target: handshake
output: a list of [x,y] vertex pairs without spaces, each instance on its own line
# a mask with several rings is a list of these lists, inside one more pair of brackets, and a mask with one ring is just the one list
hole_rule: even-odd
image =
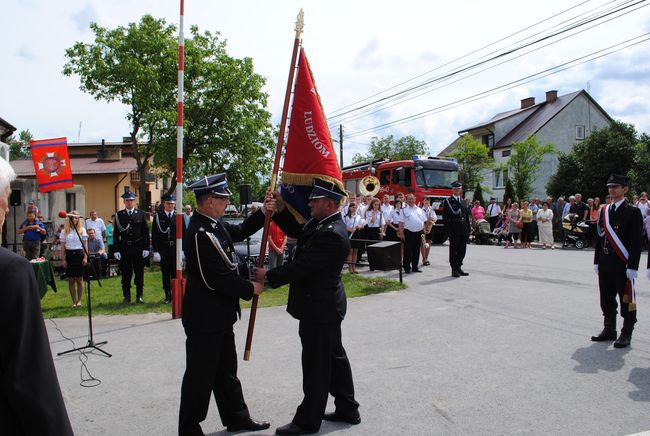
[[254,288],[254,295],[260,295],[265,289],[265,276],[267,271],[263,268],[257,268],[253,269],[251,276],[251,282]]

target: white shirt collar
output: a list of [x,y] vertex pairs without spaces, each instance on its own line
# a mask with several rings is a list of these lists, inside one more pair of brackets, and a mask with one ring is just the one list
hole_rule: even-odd
[[617,202],[613,204],[615,204],[615,209],[618,210],[619,208],[625,200],[625,198],[622,199]]
[[338,210],[336,212],[330,215],[319,221],[319,224],[323,222],[333,216],[340,213]]

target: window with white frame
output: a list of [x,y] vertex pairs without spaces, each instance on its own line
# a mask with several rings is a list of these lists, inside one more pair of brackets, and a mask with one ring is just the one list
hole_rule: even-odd
[[584,140],[585,138],[585,126],[583,125],[576,125],[575,128],[575,139],[578,140]]
[[494,170],[493,175],[493,188],[504,188],[506,183],[507,183],[508,177],[508,169],[506,168],[504,169],[498,169]]

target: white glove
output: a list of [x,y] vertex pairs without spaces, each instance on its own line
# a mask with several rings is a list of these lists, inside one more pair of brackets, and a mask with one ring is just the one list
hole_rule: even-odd
[[598,264],[594,264],[593,267],[595,273],[598,274],[599,272],[599,268]]
[[650,280],[650,268],[646,269],[646,275],[648,280]]
[[161,260],[160,254],[158,252],[154,252],[153,257],[153,262],[155,262],[159,263]]
[[181,260],[184,261],[185,261],[185,257],[184,252],[181,252]]
[[147,250],[143,250],[142,252],[142,256],[143,258],[147,258],[149,255],[149,251]]
[[121,256],[120,252],[115,252],[114,255],[115,259],[119,261],[121,260]]
[[633,280],[637,278],[638,274],[637,270],[629,269],[626,270],[626,275],[629,280]]

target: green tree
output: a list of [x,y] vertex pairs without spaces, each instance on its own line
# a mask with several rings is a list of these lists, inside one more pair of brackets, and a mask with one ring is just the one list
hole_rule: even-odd
[[92,95],[95,99],[110,102],[116,100],[125,105],[128,111],[126,117],[131,125],[130,137],[140,179],[140,191],[142,206],[146,208],[146,175],[152,158],[160,148],[159,131],[165,120],[175,108],[174,82],[177,75],[177,45],[175,39],[176,26],[166,24],[165,20],[154,18],[150,15],[144,15],[138,23],[133,23],[110,30],[91,22],[90,27],[96,37],[92,44],[78,42],[65,51],[68,62],[64,65],[63,72],[67,76],[78,75],[81,82],[80,89]]
[[473,202],[477,201],[477,200],[483,205],[485,204],[483,196],[483,191],[480,183],[477,183],[473,195]]
[[29,143],[32,139],[33,141],[33,136],[29,130],[30,129],[19,131],[18,138],[14,138],[14,135],[10,136],[7,141],[9,145],[9,157],[11,160],[25,158],[30,157],[31,153]]
[[[639,148],[636,129],[631,125],[616,120],[608,128],[596,129],[584,140],[576,144],[569,154],[561,154],[557,172],[549,181],[547,185],[547,191],[554,196],[578,193],[582,193],[585,198],[597,196],[603,198],[607,195],[606,182],[611,173],[628,174],[633,168],[637,152]],[[643,171],[640,167],[638,177],[642,176]]]
[[379,159],[400,160],[411,159],[413,155],[426,155],[429,151],[425,141],[417,139],[410,135],[397,139],[394,138],[392,134],[382,138],[377,137],[373,137],[370,142],[370,146],[367,155],[355,154],[352,160],[353,163],[360,163]]
[[632,189],[633,193],[639,194],[642,192],[646,192],[650,191],[650,135],[643,133],[635,147],[635,152],[632,169],[630,173]]
[[[189,181],[199,176],[225,171],[232,187],[245,182],[253,185],[253,197],[260,198],[265,180],[261,175],[270,174],[276,132],[271,123],[271,114],[266,110],[268,95],[262,91],[266,79],[254,72],[253,61],[249,58],[237,59],[227,55],[226,44],[218,33],[200,32],[194,25],[190,30],[191,37],[186,41],[186,59],[184,144],[185,178]],[[176,112],[167,118],[164,141],[169,145],[154,157],[157,165],[165,169],[172,177],[171,192],[176,188]]]
[[518,143],[513,143],[512,148],[513,152],[508,162],[515,193],[519,199],[525,199],[533,190],[533,184],[539,171],[544,155],[549,154],[553,154],[557,151],[553,144],[547,144],[543,145],[539,143],[534,135],[530,135],[526,140]]
[[505,202],[509,197],[513,202],[517,200],[512,182],[511,181],[509,177],[507,181],[506,181],[503,198],[503,202],[505,203]]
[[467,175],[465,182],[470,187],[475,186],[483,182],[485,171],[493,168],[494,164],[493,158],[489,156],[489,150],[488,146],[469,134],[465,134],[457,143],[450,155],[458,161],[459,166]]

